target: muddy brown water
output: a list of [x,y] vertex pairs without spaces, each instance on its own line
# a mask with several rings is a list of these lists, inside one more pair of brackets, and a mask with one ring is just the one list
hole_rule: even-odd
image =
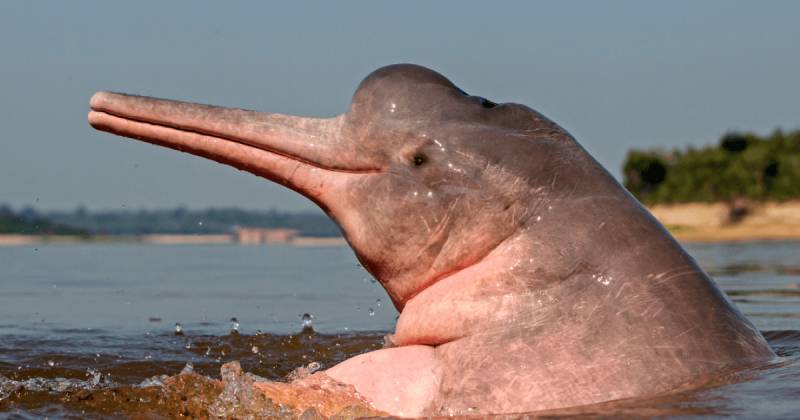
[[[347,247],[311,247],[167,246],[124,244],[87,244],[83,245],[0,247],[0,418],[70,418],[206,416],[210,412],[236,416],[236,412],[220,412],[220,370],[224,363],[238,361],[245,372],[272,380],[283,380],[298,367],[326,368],[354,355],[380,348],[397,315],[384,292],[358,265]],[[800,418],[800,243],[794,242],[688,245],[688,249],[746,315],[761,329],[780,358],[764,366],[725,375],[702,387],[653,398],[616,402],[544,413],[550,415],[625,415],[689,417]],[[313,330],[303,330],[302,314],[311,313]],[[281,416],[279,406],[261,410]],[[183,371],[193,373],[179,376],[180,380],[166,379]],[[182,335],[175,335],[175,324],[179,322]]]

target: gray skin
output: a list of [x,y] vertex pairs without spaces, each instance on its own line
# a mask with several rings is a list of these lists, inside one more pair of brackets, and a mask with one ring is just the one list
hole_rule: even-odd
[[[96,128],[214,159],[288,186],[312,199],[339,224],[361,263],[383,285],[401,314],[393,340],[397,347],[432,348],[431,388],[426,388],[419,407],[394,408],[393,414],[439,414],[527,412],[663,393],[775,357],[763,338],[662,226],[562,128],[530,108],[517,104],[497,104],[465,93],[440,74],[417,65],[392,65],[373,72],[358,87],[348,112],[332,119],[309,119],[102,92],[92,98],[89,120]],[[345,379],[371,373],[363,369],[338,376]]]

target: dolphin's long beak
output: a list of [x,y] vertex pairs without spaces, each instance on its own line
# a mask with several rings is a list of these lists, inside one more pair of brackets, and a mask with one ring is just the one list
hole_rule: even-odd
[[[380,168],[361,162],[355,148],[340,136],[342,117],[327,119],[307,118],[196,104],[115,93],[100,92],[91,97],[88,119],[91,125],[97,129],[194,154],[227,164],[274,181],[300,192],[327,210],[331,202],[324,197],[339,192],[345,178],[351,175],[378,172]],[[343,176],[330,176],[336,172]]]

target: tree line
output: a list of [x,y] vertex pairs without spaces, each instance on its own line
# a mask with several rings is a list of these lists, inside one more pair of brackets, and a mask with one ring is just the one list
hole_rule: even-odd
[[0,234],[27,234],[50,235],[86,235],[89,233],[87,230],[55,223],[37,212],[25,211],[15,212],[9,205],[0,205]]
[[800,197],[800,130],[787,133],[777,130],[764,137],[753,133],[730,132],[721,137],[717,144],[699,148],[674,149],[670,151],[656,150],[632,150],[627,155],[623,166],[624,186],[644,204],[699,202],[731,202],[742,199],[757,201],[775,200],[780,201]]
[[318,212],[286,212],[273,209],[264,211],[245,210],[236,208],[214,208],[203,210],[190,210],[183,207],[158,210],[113,210],[93,211],[81,206],[73,210],[40,212],[31,207],[25,207],[15,212],[10,206],[0,205],[0,233],[133,235],[162,233],[169,234],[210,234],[231,233],[235,227],[285,228],[296,229],[303,235],[312,236],[341,236],[339,228],[330,218]]

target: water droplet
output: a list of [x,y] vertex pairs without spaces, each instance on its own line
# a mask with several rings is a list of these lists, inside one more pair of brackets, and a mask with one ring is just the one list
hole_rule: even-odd
[[594,279],[599,283],[605,286],[608,286],[613,279],[611,276],[603,274],[596,274],[592,275],[593,280]]
[[240,325],[238,320],[235,316],[230,319],[231,324],[230,329],[230,334],[238,334]]
[[376,300],[376,307],[381,307],[382,303],[381,299],[379,298],[377,299]]
[[96,386],[100,384],[102,378],[102,374],[98,371],[94,369],[90,368],[88,368],[86,374],[86,376],[91,378],[91,385]]
[[257,354],[259,353],[259,349],[258,346],[254,345],[253,345],[251,349],[251,351],[253,354]]
[[255,335],[258,336],[262,336],[264,333],[259,329],[258,331],[257,329]]
[[203,226],[203,222],[202,221],[198,221],[198,226]]
[[312,362],[307,365],[308,373],[313,373],[321,369],[322,368],[322,364],[318,362],[314,361],[315,362]]
[[184,334],[183,331],[181,324],[176,322],[175,324],[174,333],[177,336],[181,336]]
[[55,362],[53,360],[49,360],[48,359],[47,364],[49,367],[53,367],[55,366]]
[[306,313],[302,315],[302,326],[303,332],[313,332],[313,328],[312,323],[313,316],[307,313]]
[[179,374],[189,374],[194,372],[194,367],[192,363],[191,362],[187,362],[186,364]]
[[375,310],[373,308],[369,308],[368,311],[369,316],[374,316],[375,314]]

